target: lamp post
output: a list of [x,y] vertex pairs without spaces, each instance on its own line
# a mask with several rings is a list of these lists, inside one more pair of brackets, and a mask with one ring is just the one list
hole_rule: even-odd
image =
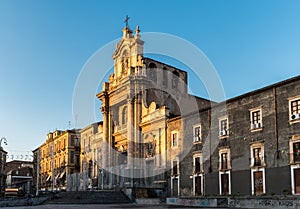
[[0,147],[2,150],[2,145],[1,147],[2,141],[3,141],[6,146],[7,144],[7,139],[5,137],[1,137],[0,142]]

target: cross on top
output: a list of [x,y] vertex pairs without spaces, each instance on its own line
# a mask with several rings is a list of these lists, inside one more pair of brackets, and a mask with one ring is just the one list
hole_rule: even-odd
[[126,22],[126,26],[128,29],[129,25],[128,27],[128,22],[130,18],[127,14],[126,16],[126,18],[124,22],[125,24]]

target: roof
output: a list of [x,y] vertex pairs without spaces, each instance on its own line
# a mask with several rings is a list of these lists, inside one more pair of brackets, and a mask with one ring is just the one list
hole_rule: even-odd
[[159,63],[159,64],[164,65],[171,68],[175,69],[179,71],[187,73],[187,72],[183,70],[173,66],[165,63],[151,58],[145,57],[143,58],[146,60],[147,60]]
[[[264,91],[265,91],[282,86],[288,84],[292,83],[299,80],[300,82],[300,75],[298,76],[294,77],[275,83],[268,86],[263,87],[259,89],[252,91],[246,93],[229,99],[225,101],[228,103],[228,102],[232,102],[237,100],[243,98],[260,93]],[[223,102],[225,102],[224,100]]]

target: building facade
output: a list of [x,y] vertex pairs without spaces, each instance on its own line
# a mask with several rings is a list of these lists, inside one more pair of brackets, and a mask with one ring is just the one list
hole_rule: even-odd
[[[179,122],[185,123],[186,128],[178,131],[191,135],[183,140],[193,140],[194,144],[190,152],[179,164],[178,174],[180,184],[178,188],[171,185],[171,196],[229,195],[248,195],[299,194],[299,163],[297,159],[298,154],[300,118],[299,113],[300,102],[299,97],[300,77],[296,77],[249,93],[248,93],[215,105],[210,108],[199,111],[200,123],[194,122],[193,116],[175,119]],[[213,117],[210,112],[213,107],[219,115]],[[179,129],[170,126],[169,133]]]
[[53,190],[66,189],[67,181],[67,175],[74,173],[80,173],[80,135],[77,130],[72,130],[68,130],[62,131],[58,130],[47,135],[47,139],[45,143],[39,147],[39,151],[40,157],[39,164],[40,166],[39,171],[40,175],[39,176],[40,184],[39,188],[43,190]]
[[7,153],[0,145],[0,192],[1,196],[3,196],[5,191],[6,185],[6,163]]
[[32,162],[16,160],[15,160],[8,162],[6,165],[6,173],[7,177],[6,182],[6,188],[15,188],[19,189],[22,193],[27,194],[31,194],[33,190],[33,164]]
[[300,152],[300,77],[296,77],[225,101],[218,103],[190,95],[187,91],[187,72],[143,56],[143,44],[137,27],[135,35],[127,25],[123,30],[123,37],[117,44],[113,55],[114,63],[114,73],[110,75],[109,81],[104,83],[102,90],[97,96],[102,102],[101,110],[103,117],[102,167],[105,171],[103,184],[105,188],[112,188],[118,186],[122,188],[131,188],[166,189],[167,196],[238,195],[300,194],[300,173],[298,156]]
[[137,27],[135,33],[127,26],[123,30],[123,37],[117,45],[113,55],[114,63],[114,73],[110,75],[109,82],[104,82],[102,91],[96,96],[102,101],[103,129],[103,167],[105,171],[104,178],[104,188],[110,188],[115,187],[130,188],[137,187],[161,189],[165,188],[167,184],[168,172],[170,166],[168,155],[170,150],[170,146],[175,146],[170,143],[167,132],[168,120],[181,114],[180,105],[185,105],[185,114],[198,110],[198,105],[205,107],[210,106],[210,101],[200,98],[193,97],[187,93],[187,73],[179,69],[152,59],[143,56],[143,46],[144,42],[141,40],[139,27]]
[[102,169],[101,171],[102,165],[102,157],[101,153],[102,143],[102,122],[94,123],[80,130],[81,140],[80,163],[81,161],[80,167],[80,171],[83,175],[83,181],[82,190],[93,189],[98,189],[102,188],[101,177]]

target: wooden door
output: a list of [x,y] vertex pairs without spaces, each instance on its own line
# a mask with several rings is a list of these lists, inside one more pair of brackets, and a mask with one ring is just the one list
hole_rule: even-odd
[[295,194],[300,194],[300,169],[294,169],[294,180]]
[[201,186],[201,176],[197,176],[196,178],[195,176],[195,196],[199,196],[202,195],[201,188],[202,184]]
[[178,197],[178,179],[177,178],[173,178],[172,182],[173,180],[173,184],[172,195],[174,197]]
[[261,171],[257,171],[255,172],[254,173],[254,194],[257,195],[263,194],[263,172]]
[[229,194],[229,174],[221,174],[221,194],[225,195],[228,194]]

